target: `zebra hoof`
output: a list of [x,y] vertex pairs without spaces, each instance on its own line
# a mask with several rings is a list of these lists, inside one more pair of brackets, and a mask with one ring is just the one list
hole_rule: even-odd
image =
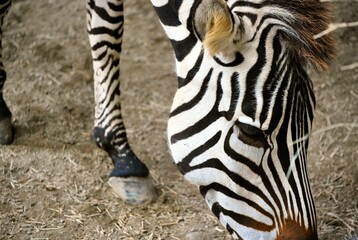
[[11,118],[6,118],[2,120],[0,120],[0,145],[8,145],[12,143],[13,141],[13,131],[11,122]]
[[109,184],[112,188],[115,194],[123,200],[128,203],[133,204],[144,204],[153,202],[156,200],[157,196],[151,177],[147,176],[148,177],[110,177],[108,181]]

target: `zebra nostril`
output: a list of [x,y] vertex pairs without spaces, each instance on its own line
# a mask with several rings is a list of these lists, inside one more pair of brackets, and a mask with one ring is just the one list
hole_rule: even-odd
[[251,125],[239,122],[236,123],[239,131],[238,134],[238,138],[243,142],[249,145],[257,147],[263,147],[267,145],[267,142],[266,133],[262,130],[258,128]]

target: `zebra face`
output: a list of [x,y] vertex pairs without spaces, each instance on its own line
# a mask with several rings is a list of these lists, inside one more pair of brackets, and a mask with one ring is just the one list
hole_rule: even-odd
[[[310,46],[306,53],[305,46],[312,43],[300,37],[313,33],[302,34],[293,28],[298,21],[295,15],[304,4],[318,4],[314,1],[293,1],[289,5],[283,1],[223,1],[219,0],[183,1],[152,1],[174,49],[178,79],[178,87],[173,103],[168,124],[168,136],[170,149],[174,160],[186,179],[200,187],[200,191],[213,212],[235,239],[290,239],[293,235],[297,239],[317,239],[315,210],[306,169],[306,160],[309,134],[311,129],[315,102],[311,81],[306,72],[307,60],[300,55],[309,57],[308,53],[317,46]],[[320,51],[314,64],[320,65],[324,56]]]
[[[168,133],[171,152],[176,164],[187,180],[199,186],[201,194],[205,197],[208,205],[224,226],[235,236],[240,236],[244,239],[275,239],[287,221],[295,224],[291,224],[306,233],[315,228],[315,215],[313,201],[309,187],[305,164],[307,144],[307,134],[311,128],[311,124],[314,99],[309,85],[293,83],[293,74],[281,69],[283,76],[268,80],[273,83],[257,83],[268,78],[261,78],[262,71],[246,69],[245,57],[245,53],[242,53],[243,63],[233,67],[223,66],[224,56],[219,61],[203,51],[199,53],[200,64],[192,80],[178,89],[175,96],[168,125]],[[258,77],[255,79],[247,79],[249,74]],[[254,86],[249,85],[254,80]],[[274,75],[280,75],[277,71]]]

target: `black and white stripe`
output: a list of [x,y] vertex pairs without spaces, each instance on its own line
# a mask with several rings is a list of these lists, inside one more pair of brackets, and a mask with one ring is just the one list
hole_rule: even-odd
[[305,162],[308,142],[307,137],[310,131],[313,118],[314,100],[311,83],[305,69],[291,56],[283,36],[290,31],[289,22],[293,16],[282,7],[270,5],[269,1],[227,1],[228,6],[243,22],[247,39],[243,47],[231,56],[218,55],[211,57],[200,40],[195,35],[192,22],[193,14],[200,1],[158,1],[152,0],[165,31],[170,39],[175,53],[178,78],[178,88],[174,100],[168,126],[168,138],[173,157],[179,169],[189,181],[199,186],[201,193],[214,213],[235,239],[275,239],[285,230],[286,222],[291,221],[296,223],[305,231],[311,231],[310,239],[316,238],[316,222],[313,200],[308,181]]
[[[110,144],[115,145],[120,149],[128,148],[125,136],[125,131],[122,119],[120,101],[120,83],[119,79],[120,73],[119,65],[122,40],[124,19],[123,14],[123,1],[99,1],[89,0],[87,3],[88,21],[87,25],[93,60],[95,88],[95,128],[104,129],[104,135],[107,136],[110,134],[114,135],[113,140]],[[103,144],[97,135],[96,143]]]
[[[166,33],[172,44],[175,56],[178,85],[168,123],[168,139],[173,158],[179,169],[190,182],[197,185],[212,211],[235,239],[288,239],[293,236],[298,239],[317,239],[316,214],[306,169],[308,138],[312,124],[315,101],[312,84],[307,72],[307,65],[293,49],[292,44],[301,43],[307,51],[307,45],[293,26],[298,10],[296,1],[268,0],[151,0]],[[123,192],[123,200],[128,197],[125,189],[127,177],[139,177],[135,182],[139,184],[146,182],[141,177],[148,177],[149,172],[145,165],[134,155],[128,144],[121,112],[120,91],[120,58],[124,21],[122,0],[87,0],[87,26],[93,59],[95,98],[95,119],[94,136],[96,143],[110,155],[115,165],[110,177],[119,177],[119,192]],[[196,15],[199,8],[210,14],[212,9],[202,9],[212,4],[223,7],[222,11],[229,14],[228,22],[234,24],[229,33],[241,37],[228,45],[238,47],[231,52],[219,52],[213,56],[204,44],[203,29],[198,30]],[[6,75],[0,60],[0,120],[11,115],[2,97],[2,89]],[[11,2],[11,0],[0,3],[0,24]],[[134,195],[129,191],[130,201],[142,202],[140,195],[141,188],[137,188]],[[150,183],[142,189],[149,189],[150,194],[144,198],[152,200],[155,194]],[[324,9],[317,0],[314,10]],[[321,60],[329,55],[319,51]],[[296,11],[290,11],[289,5],[294,3]],[[316,0],[304,0],[311,4]]]

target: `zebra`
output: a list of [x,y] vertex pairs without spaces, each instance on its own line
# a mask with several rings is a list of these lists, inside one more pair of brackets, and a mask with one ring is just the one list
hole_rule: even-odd
[[330,35],[315,39],[315,35],[326,29],[330,17],[328,5],[314,0],[292,1],[270,0],[240,1],[236,0],[166,1],[153,1],[152,1],[166,33],[171,41],[175,54],[178,79],[178,89],[175,95],[168,123],[168,139],[173,158],[181,172],[189,182],[196,184],[211,210],[234,239],[318,239],[315,208],[306,168],[306,160],[309,134],[311,130],[314,113],[315,100],[312,83],[308,74],[309,69],[325,69],[334,56],[334,41]]
[[[315,99],[312,82],[309,76],[309,70],[325,70],[334,56],[334,41],[331,35],[317,36],[330,22],[330,5],[317,0],[150,0],[173,48],[178,86],[169,116],[167,131],[170,151],[179,170],[190,183],[197,185],[209,208],[234,239],[318,239],[316,213],[306,168],[307,149],[314,115]],[[108,153],[115,165],[108,180],[115,192],[124,200],[131,203],[141,203],[155,200],[156,195],[148,168],[138,159],[129,146],[121,113],[119,70],[124,18],[122,0],[87,0],[87,26],[93,61],[95,94],[94,142]],[[0,139],[2,144],[11,142],[11,114],[0,94]],[[1,4],[1,22],[6,10]],[[0,83],[1,91],[4,81],[4,76]]]

